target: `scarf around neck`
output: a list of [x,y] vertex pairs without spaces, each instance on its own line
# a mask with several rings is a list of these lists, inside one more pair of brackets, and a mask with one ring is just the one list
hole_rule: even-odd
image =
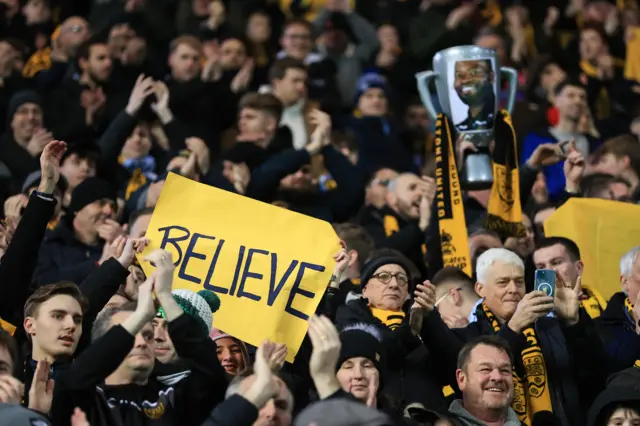
[[[544,411],[552,412],[552,407],[548,376],[544,357],[536,335],[535,328],[531,326],[521,332],[526,338],[527,344],[520,354],[525,374],[521,378],[514,367],[513,371],[514,395],[511,406],[518,416],[521,422],[530,426],[536,413]],[[500,329],[500,325],[495,315],[490,311],[485,302],[482,302],[479,307],[496,334]]]

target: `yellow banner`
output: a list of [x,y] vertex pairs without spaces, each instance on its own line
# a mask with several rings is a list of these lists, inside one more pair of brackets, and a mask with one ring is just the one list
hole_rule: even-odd
[[[326,289],[335,264],[333,257],[340,249],[339,239],[329,223],[196,182],[171,173],[166,181],[146,234],[151,243],[146,252],[159,248],[171,252],[176,266],[173,289],[205,290],[215,291],[221,300],[221,307],[214,315],[214,327],[258,347],[266,338],[288,346],[288,361],[292,362],[307,331],[307,320],[315,311]],[[154,270],[148,262],[140,262],[147,276]]]
[[546,236],[559,236],[570,238],[578,245],[585,268],[582,281],[584,285],[598,290],[607,301],[613,294],[621,291],[619,262],[622,255],[635,246],[640,244],[640,206],[632,204],[599,199],[593,199],[571,198],[547,219],[544,225]]

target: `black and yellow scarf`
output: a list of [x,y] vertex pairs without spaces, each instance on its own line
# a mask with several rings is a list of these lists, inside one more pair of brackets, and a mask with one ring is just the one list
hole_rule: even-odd
[[[400,230],[398,219],[394,216],[390,214],[386,214],[383,218],[383,224],[385,236],[388,237],[396,233]],[[421,247],[422,254],[426,256],[427,247],[426,249],[426,244],[422,244]]]
[[405,318],[405,314],[403,310],[397,311],[392,311],[376,308],[372,306],[369,306],[371,313],[391,330],[395,330],[400,327]]
[[582,290],[582,295],[580,299],[580,305],[586,312],[590,318],[594,319],[600,317],[606,308],[606,302],[602,296],[598,292],[587,287],[583,285]]
[[485,229],[495,231],[503,240],[509,237],[521,237],[525,235],[525,231],[522,221],[522,211],[520,202],[517,142],[516,136],[509,113],[505,110],[501,110],[497,117],[495,124],[495,146],[492,154],[493,166],[493,184],[487,210],[488,214],[485,224]]
[[[546,366],[542,351],[539,345],[534,327],[529,327],[521,333],[526,337],[527,345],[520,355],[525,372],[524,378],[520,377],[514,367],[513,371],[514,395],[511,407],[517,414],[521,422],[530,426],[536,413],[544,411],[552,412],[552,405]],[[498,332],[500,328],[500,323],[484,302],[480,305],[485,316],[490,323],[494,332]]]
[[17,328],[12,324],[0,318],[0,327],[12,336],[14,335]]
[[462,194],[456,162],[450,120],[443,114],[439,114],[436,124],[435,137],[436,185],[436,203],[440,232],[440,242],[444,267],[455,267],[462,270],[470,276],[472,275],[472,269]]
[[629,298],[627,297],[626,296],[624,304],[625,306],[626,312],[632,323],[634,323],[634,326],[637,326],[637,324],[635,324],[633,313],[633,309],[634,307]]

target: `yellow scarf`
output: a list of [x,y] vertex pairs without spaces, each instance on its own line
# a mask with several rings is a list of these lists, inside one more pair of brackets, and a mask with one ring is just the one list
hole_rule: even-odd
[[[386,237],[388,237],[399,231],[399,225],[398,220],[395,216],[391,215],[385,215],[383,219],[383,225]],[[423,255],[426,255],[427,247],[426,249],[426,244],[421,244],[421,248]]]
[[377,308],[370,306],[371,313],[378,319],[386,325],[389,329],[394,330],[400,327],[405,317],[405,313],[401,310],[396,312]]
[[493,166],[493,184],[487,210],[487,218],[485,224],[485,229],[495,231],[504,239],[511,236],[518,237],[524,236],[525,232],[522,222],[522,211],[520,203],[517,143],[516,136],[509,113],[502,109],[496,118],[495,127],[495,138],[497,142],[492,154]]
[[441,248],[444,267],[452,266],[462,270],[470,276],[472,275],[472,269],[462,194],[455,157],[455,152],[452,139],[450,120],[443,114],[439,114],[436,124],[435,137],[436,183],[436,202],[440,233]]
[[13,324],[10,323],[5,321],[0,318],[0,327],[12,336],[15,334],[16,328]]
[[637,360],[634,365],[635,368],[639,368],[640,370],[640,360]]
[[[547,411],[552,412],[552,407],[547,372],[545,362],[542,351],[538,343],[536,333],[534,327],[530,327],[522,331],[527,341],[527,346],[521,353],[522,364],[525,370],[525,375],[524,379],[520,377],[514,368],[513,372],[514,390],[514,395],[511,407],[517,414],[521,422],[527,425],[531,425],[535,414],[542,411]],[[497,334],[500,328],[498,320],[483,301],[482,308],[486,317]]]
[[591,289],[586,286],[581,287],[583,291],[583,295],[580,301],[580,306],[585,309],[590,318],[594,319],[600,317],[602,313],[606,307],[606,302],[602,296],[596,291]]
[[[631,318],[632,322],[634,317],[633,314],[633,310],[634,306],[633,305],[630,301],[628,297],[626,297],[624,303],[630,318]],[[634,326],[636,325],[638,324],[634,324]]]

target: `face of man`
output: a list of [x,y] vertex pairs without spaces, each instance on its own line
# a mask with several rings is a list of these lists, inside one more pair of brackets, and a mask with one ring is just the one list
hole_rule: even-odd
[[96,44],[91,46],[88,60],[84,61],[81,61],[80,65],[84,72],[86,72],[91,80],[97,83],[105,83],[109,81],[112,70],[112,63],[109,51],[108,45],[104,44]]
[[224,337],[215,341],[217,348],[216,350],[218,359],[221,365],[228,374],[235,376],[246,368],[240,344],[234,339],[230,337]]
[[11,127],[13,132],[14,138],[18,141],[26,143],[32,138],[35,132],[43,127],[43,112],[41,107],[34,103],[23,103],[16,111],[13,116],[11,123]]
[[558,109],[561,116],[577,122],[581,117],[586,107],[586,91],[582,87],[566,85],[556,96],[554,101],[555,105]]
[[151,137],[149,128],[145,125],[138,125],[127,139],[122,149],[121,156],[127,159],[140,159],[148,155],[150,151],[152,143],[151,142]]
[[154,318],[152,321],[152,325],[154,332],[154,343],[155,341],[154,350],[155,358],[164,364],[168,364],[176,361],[178,357],[168,332],[168,323],[166,319],[160,318]]
[[386,169],[381,169],[376,172],[374,177],[366,189],[366,205],[372,205],[378,208],[382,208],[386,202],[387,188],[389,182],[397,177],[398,173],[393,170],[384,168]]
[[79,46],[83,43],[88,40],[91,34],[89,25],[85,19],[78,17],[69,17],[61,26],[60,33],[56,42],[60,48],[64,51],[71,57],[75,56]]
[[524,296],[526,291],[525,287],[524,272],[523,268],[496,260],[489,268],[486,278],[486,282],[477,284],[476,289],[480,297],[485,298],[485,302],[490,311],[499,318],[506,322],[510,320],[516,309],[519,302]]
[[513,387],[512,366],[508,355],[502,350],[488,345],[480,344],[471,351],[470,357],[463,369],[456,372],[458,386],[463,394],[463,405],[471,414],[492,411],[500,411],[507,410],[513,398]]
[[421,197],[426,194],[426,187],[418,176],[408,173],[398,176],[395,180],[395,184],[392,192],[389,192],[387,198],[387,204],[398,213],[404,217],[410,219],[418,219],[420,214],[419,206],[420,206]]
[[293,24],[288,26],[287,26],[280,41],[281,45],[287,56],[300,60],[304,60],[311,50],[312,44],[311,34],[309,30],[306,26],[299,24]]
[[221,56],[220,61],[224,70],[235,70],[240,69],[247,59],[246,49],[243,43],[237,39],[226,39],[220,47]]
[[582,274],[583,268],[583,262],[579,260],[573,260],[570,254],[562,244],[556,244],[555,245],[538,249],[534,252],[533,257],[536,269],[553,269],[562,280],[565,285],[569,285],[573,288],[576,284],[577,277]]
[[173,51],[169,57],[169,66],[170,66],[173,79],[179,82],[188,82],[200,75],[201,69],[201,52],[195,48],[185,43],[182,43]]
[[77,212],[73,222],[75,229],[82,230],[92,230],[97,234],[97,230],[100,225],[104,224],[107,219],[115,219],[116,211],[116,203],[112,200],[105,199],[96,201],[85,206]]
[[492,86],[494,78],[494,74],[490,69],[487,61],[472,60],[470,61],[459,61],[455,63],[454,84],[454,88],[462,102],[470,106],[483,106],[487,94],[493,90]]
[[631,275],[627,277],[623,276],[621,278],[621,282],[623,291],[627,294],[631,303],[635,305],[636,301],[637,301],[640,294],[640,255],[636,257],[636,258],[631,271]]
[[[291,395],[285,383],[280,378],[276,378],[280,388],[280,391],[276,397],[270,400],[260,409],[258,418],[253,424],[253,426],[290,426],[292,423],[292,415],[293,403]],[[241,383],[241,392],[248,390],[255,380],[255,376],[250,376]]]
[[400,265],[392,264],[388,264],[380,267],[376,270],[372,277],[366,284],[363,290],[363,296],[368,300],[370,305],[380,309],[392,311],[397,311],[401,310],[403,305],[408,298],[408,280],[407,273]]
[[535,248],[534,233],[533,225],[529,217],[523,214],[522,217],[522,223],[525,229],[525,235],[519,238],[513,237],[509,237],[505,242],[505,248],[515,252],[521,257],[524,258],[532,254]]
[[304,69],[291,68],[287,69],[283,78],[274,80],[273,85],[274,90],[280,100],[287,106],[293,105],[306,97],[307,91],[307,73]]
[[264,112],[249,108],[243,108],[240,112],[238,122],[238,127],[241,134],[260,134],[272,132],[275,128],[276,124],[275,119]]
[[[154,351],[155,346],[154,337],[154,331],[151,323],[147,323],[136,336],[133,347],[119,368],[124,368],[132,372],[137,375],[142,374],[150,374],[155,362]],[[119,325],[127,319],[133,312],[118,312],[111,317],[111,326]]]
[[552,92],[559,83],[564,80],[567,76],[566,72],[557,64],[551,63],[546,65],[542,71],[540,78],[540,83],[543,88],[548,92]]
[[13,372],[14,367],[10,352],[8,347],[0,345],[0,376],[7,375],[11,376]]
[[405,116],[405,126],[409,129],[428,131],[430,125],[430,121],[428,113],[425,107],[421,105],[412,105],[408,107]]
[[366,403],[370,395],[370,386],[372,386],[377,390],[379,386],[379,372],[372,361],[363,357],[354,357],[344,361],[337,372],[336,376],[341,385],[342,389],[346,392],[351,394],[361,402]]
[[360,97],[358,103],[358,108],[363,116],[369,116],[380,117],[386,115],[388,111],[387,99],[384,90],[380,88],[369,88]]
[[255,13],[250,16],[249,21],[247,25],[247,32],[248,38],[254,42],[258,43],[262,43],[266,42],[269,38],[271,34],[271,29],[270,20],[268,16],[262,13]]
[[72,153],[64,160],[61,166],[61,174],[66,178],[70,190],[74,188],[87,178],[96,176],[96,165],[94,160],[86,156],[81,156],[76,153]]
[[24,327],[27,332],[32,338],[34,350],[42,354],[55,357],[60,356],[70,356],[74,353],[82,333],[82,323],[83,315],[79,301],[68,295],[56,295],[43,303],[37,308],[33,316],[25,318]]
[[580,37],[580,46],[579,46],[581,58],[583,60],[590,61],[594,61],[601,55],[606,52],[606,45],[598,32],[591,29],[586,29],[581,32]]

